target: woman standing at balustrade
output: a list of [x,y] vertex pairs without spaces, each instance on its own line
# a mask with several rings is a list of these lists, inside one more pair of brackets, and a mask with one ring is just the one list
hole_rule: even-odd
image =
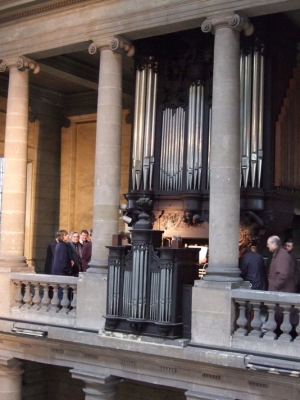
[[69,248],[67,244],[68,240],[68,235],[67,231],[58,231],[56,237],[58,242],[55,249],[54,255],[54,259],[52,269],[52,275],[66,275],[68,276],[73,275],[72,268],[74,264],[72,260]]

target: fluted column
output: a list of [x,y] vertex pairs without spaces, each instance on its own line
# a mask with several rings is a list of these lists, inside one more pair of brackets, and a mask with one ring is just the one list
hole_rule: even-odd
[[209,236],[210,251],[209,256],[209,267],[205,280],[230,281],[239,281],[238,256],[240,203],[240,137],[239,132],[240,110],[240,79],[239,72],[240,32],[243,28],[246,34],[251,34],[254,26],[237,14],[233,15],[208,18],[202,25],[202,32],[211,32],[215,34],[214,53],[213,84],[212,111],[211,154]]
[[0,356],[0,400],[21,400],[22,396],[22,375],[23,371],[22,367],[22,363],[16,359],[10,359]]
[[75,370],[71,370],[72,377],[76,379],[80,379],[85,382],[85,386],[83,390],[85,393],[85,400],[115,400],[117,393],[117,386],[121,379],[112,376],[86,371],[82,371],[73,369]]
[[121,131],[122,125],[121,121],[122,113],[122,55],[119,50],[124,50],[128,55],[132,55],[132,45],[114,38],[107,46],[97,46],[97,43],[92,43],[89,48],[89,52],[93,54],[100,50],[100,62],[98,96],[96,138],[95,161],[94,195],[93,214],[93,246],[92,259],[88,272],[93,272],[107,266],[108,252],[105,246],[110,245],[112,240],[112,235],[118,233],[119,227],[119,203],[121,155]]
[[25,219],[26,191],[27,157],[28,110],[28,101],[29,69],[35,73],[39,72],[39,66],[33,61],[22,56],[14,59],[4,60],[0,66],[0,72],[4,72],[7,68],[9,71],[9,80],[7,104],[4,156],[5,161],[4,168],[2,203],[1,234],[1,248],[0,265],[11,266],[26,266],[24,255]]

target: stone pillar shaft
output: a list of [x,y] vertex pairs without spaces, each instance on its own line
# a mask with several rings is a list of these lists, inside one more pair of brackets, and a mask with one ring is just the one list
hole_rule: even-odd
[[11,66],[9,74],[9,81],[7,107],[4,158],[5,158],[3,188],[1,230],[1,258],[18,262],[25,263],[24,254],[25,218],[26,194],[27,154],[28,114],[28,69],[21,71],[17,69],[17,66]]
[[108,48],[101,48],[100,63],[97,117],[96,140],[95,172],[94,191],[93,220],[93,250],[91,266],[87,272],[92,272],[95,267],[107,266],[108,252],[105,246],[111,245],[112,235],[118,233],[119,221],[119,198],[120,176],[121,142],[122,92],[122,57],[120,53],[114,52]]
[[239,280],[238,255],[240,204],[240,134],[239,130],[240,114],[240,77],[239,72],[240,32],[245,24],[238,14],[229,16],[224,16],[205,21],[201,27],[204,32],[215,31],[214,53],[212,115],[211,154],[210,193],[209,240],[210,251],[209,256],[209,268],[205,280],[233,281]]
[[0,358],[0,400],[21,400],[22,396],[22,376],[23,370],[19,361],[13,359],[9,360],[3,359]]

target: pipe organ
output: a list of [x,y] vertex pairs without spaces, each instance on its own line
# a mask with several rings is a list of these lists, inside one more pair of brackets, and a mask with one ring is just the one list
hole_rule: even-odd
[[[162,199],[171,199],[181,213],[189,213],[189,218],[183,218],[183,222],[191,226],[207,220],[209,206],[208,201],[210,181],[210,163],[213,71],[213,42],[207,42],[209,37],[193,30],[193,34],[186,37],[176,35],[176,48],[169,46],[169,38],[153,38],[148,41],[141,40],[141,45],[135,42],[136,81],[133,129],[132,162],[130,192],[125,196],[129,201],[129,209],[134,209],[134,200],[144,192],[153,199],[155,204],[156,197]],[[263,164],[264,83],[265,67],[264,45],[252,38],[241,43],[240,66],[240,179],[242,201],[241,205],[242,209],[263,210],[262,172]],[[251,190],[251,199],[246,199]],[[198,215],[194,223],[193,215]]]

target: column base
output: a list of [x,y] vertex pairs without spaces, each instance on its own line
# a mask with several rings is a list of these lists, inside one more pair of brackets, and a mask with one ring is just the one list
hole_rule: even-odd
[[227,282],[242,282],[243,280],[240,276],[240,271],[238,267],[226,267],[222,266],[212,267],[208,266],[206,275],[204,276],[204,280],[206,281]]
[[108,259],[92,259],[89,263],[89,267],[86,272],[89,273],[107,274],[108,272]]
[[1,255],[0,258],[0,268],[8,268],[13,272],[26,272],[31,273],[35,271],[33,267],[29,267],[28,265],[25,257],[21,257],[9,256]]

